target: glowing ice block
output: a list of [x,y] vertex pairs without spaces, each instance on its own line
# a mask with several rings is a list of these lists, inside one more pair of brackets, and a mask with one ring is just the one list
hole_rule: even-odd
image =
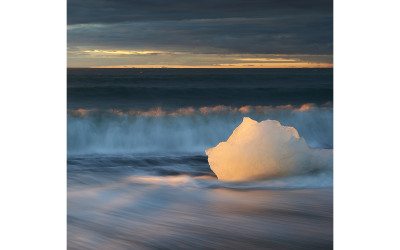
[[234,131],[227,141],[219,143],[216,147],[208,149],[205,151],[208,156],[208,161],[212,170],[217,176],[219,180],[226,181],[240,181],[266,179],[283,176],[301,174],[333,167],[333,150],[329,149],[313,149],[309,147],[304,139],[300,137],[297,131],[294,127],[289,127],[281,125],[278,121],[272,120],[266,120],[259,123],[245,116],[242,122]]

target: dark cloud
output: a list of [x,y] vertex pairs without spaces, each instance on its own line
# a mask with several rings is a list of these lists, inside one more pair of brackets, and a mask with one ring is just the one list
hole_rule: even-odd
[[298,14],[309,15],[317,14],[332,15],[333,8],[333,4],[332,0],[203,0],[199,1],[181,0],[68,0],[67,4],[68,8],[68,24],[103,23],[135,22],[152,21],[202,19],[242,17],[249,18],[294,15]]
[[332,44],[333,34],[332,0],[232,0],[228,1],[214,0],[193,1],[183,0],[162,1],[146,0],[68,0],[68,22],[70,26],[68,33],[68,45],[72,47],[89,47],[93,49],[105,48],[157,50],[186,51],[194,53],[214,53],[285,54],[332,54],[333,48]]
[[86,26],[70,30],[68,36],[69,44],[78,46],[115,47],[122,49],[155,49],[181,51],[188,51],[198,53],[230,53],[293,54],[297,53],[310,54],[332,54],[332,19],[323,17],[313,18],[305,16],[286,18],[225,20],[203,21],[177,21],[142,23],[115,24],[102,26]]

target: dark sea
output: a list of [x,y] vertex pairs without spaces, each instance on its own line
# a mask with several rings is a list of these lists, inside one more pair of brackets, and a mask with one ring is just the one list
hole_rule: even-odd
[[68,249],[308,249],[333,249],[333,178],[332,169],[256,181],[236,182],[219,181],[210,168],[205,150],[226,141],[245,116],[260,122],[266,120],[278,120],[282,125],[294,127],[312,149],[333,149],[333,69],[143,69],[133,68],[129,69],[67,69],[67,111]]

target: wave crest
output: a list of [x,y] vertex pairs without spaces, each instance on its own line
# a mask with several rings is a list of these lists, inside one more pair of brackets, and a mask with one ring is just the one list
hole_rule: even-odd
[[117,153],[175,152],[188,152],[203,153],[205,149],[215,146],[221,141],[226,141],[232,132],[241,122],[244,115],[260,121],[269,119],[280,121],[284,126],[295,126],[300,135],[305,138],[310,146],[316,148],[333,148],[333,111],[328,107],[313,107],[306,110],[292,106],[281,107],[261,106],[246,106],[240,107],[216,106],[202,109],[197,109],[189,107],[173,110],[165,110],[158,108],[147,110],[95,110],[85,109],[69,110],[67,132],[68,154]]

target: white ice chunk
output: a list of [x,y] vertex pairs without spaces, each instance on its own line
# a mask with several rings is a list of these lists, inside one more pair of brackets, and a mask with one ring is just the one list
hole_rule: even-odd
[[327,169],[332,168],[333,162],[333,150],[329,149],[313,149],[308,146],[304,138],[300,137],[296,129],[293,127],[282,126],[278,121],[270,120],[263,121],[259,123],[246,116],[240,125],[234,131],[227,141],[219,143],[216,147],[208,149],[205,151],[208,156],[208,161],[212,170],[217,176],[219,180],[226,181],[239,181],[263,179],[306,173],[315,170]]

